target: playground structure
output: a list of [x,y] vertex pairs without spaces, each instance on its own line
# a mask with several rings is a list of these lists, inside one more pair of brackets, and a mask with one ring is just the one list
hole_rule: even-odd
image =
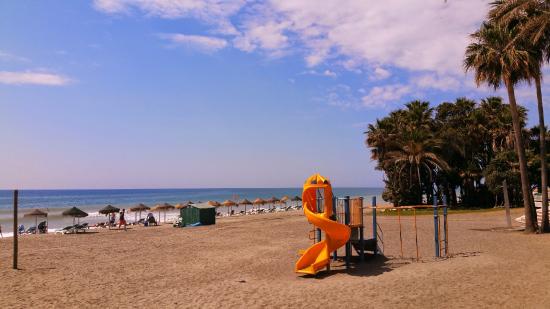
[[[384,243],[382,230],[377,221],[377,211],[396,211],[399,224],[399,236],[401,257],[403,257],[403,234],[401,220],[401,212],[412,210],[414,218],[414,231],[416,250],[416,260],[419,261],[418,237],[416,209],[433,209],[434,223],[434,239],[435,257],[448,256],[448,227],[446,198],[443,196],[443,205],[437,205],[437,199],[434,194],[434,202],[432,206],[427,205],[392,207],[376,207],[376,197],[372,197],[372,206],[364,206],[364,199],[360,197],[333,197],[332,188],[328,179],[318,174],[314,174],[306,180],[303,189],[303,207],[305,216],[314,227],[309,238],[313,240],[313,245],[307,249],[300,252],[301,256],[296,263],[294,270],[298,273],[313,275],[324,269],[330,270],[331,253],[334,261],[338,261],[338,249],[345,246],[345,263],[346,269],[350,268],[354,248],[358,255],[360,263],[365,261],[365,254],[370,252],[373,256],[383,252]],[[371,238],[365,238],[364,210],[370,209],[372,214],[372,231]]]

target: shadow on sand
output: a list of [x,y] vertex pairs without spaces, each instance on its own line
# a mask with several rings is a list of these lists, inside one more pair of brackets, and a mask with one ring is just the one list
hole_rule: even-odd
[[321,271],[316,275],[304,275],[303,278],[308,278],[323,279],[334,275],[343,273],[354,276],[376,276],[410,263],[390,263],[390,259],[382,255],[365,254],[365,262],[361,262],[359,256],[353,256],[351,259],[350,267],[346,269],[344,258],[339,258],[337,262],[332,262],[330,271]]

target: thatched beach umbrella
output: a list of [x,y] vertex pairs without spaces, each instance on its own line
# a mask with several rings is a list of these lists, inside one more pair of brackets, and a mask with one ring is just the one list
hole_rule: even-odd
[[175,209],[180,209],[187,208],[188,206],[188,204],[184,203],[179,203],[175,205]]
[[139,212],[139,218],[141,221],[141,215],[142,211],[151,210],[149,209],[151,208],[146,205],[141,203],[135,206],[130,208],[130,211],[135,212],[136,212],[136,222],[137,220],[137,212]]
[[88,215],[89,214],[76,207],[73,207],[69,209],[62,212],[62,215],[65,216],[69,216],[73,217],[73,225],[75,225],[75,218],[78,218],[78,222],[79,224],[79,219],[83,217],[87,217]]
[[[48,214],[47,213],[42,211],[38,209],[35,209],[30,212],[25,214],[24,213],[24,217],[35,217],[35,226],[36,228],[35,233],[37,233],[38,229],[37,218],[40,217],[46,217],[46,221]],[[47,223],[46,224],[47,226]]]
[[111,205],[107,205],[107,206],[99,210],[99,213],[102,214],[107,215],[113,213],[117,213],[121,210],[120,209],[115,207]]
[[297,196],[296,196],[292,198],[291,201],[296,202],[296,207],[298,204],[298,202],[302,201],[301,197]]
[[289,196],[286,195],[282,197],[280,201],[285,203],[290,199]]
[[230,207],[228,209],[228,214],[230,214],[230,211],[231,207],[236,205],[237,204],[233,201],[229,200],[225,200],[221,205],[226,207]]
[[211,201],[213,200],[209,201],[206,203],[210,206],[216,207],[220,207],[222,205],[219,202],[215,201]]
[[176,208],[172,205],[167,203],[162,203],[164,204],[158,204],[153,208],[150,210],[154,211],[158,210],[159,212],[159,223],[160,221],[160,211],[163,210],[164,210],[164,222],[166,222],[166,211],[169,210]]
[[246,199],[244,199],[238,202],[239,205],[244,205],[244,210],[246,215],[246,206],[248,205],[252,205],[252,202]]
[[[273,196],[274,197],[269,198],[271,199],[266,200],[266,202],[272,204],[274,209],[275,205],[275,204],[280,202],[281,201],[277,198]],[[271,210],[271,205],[270,208]]]
[[258,198],[253,201],[253,205],[257,205],[257,206],[259,210],[260,205],[264,205],[266,202],[266,201],[260,198]]

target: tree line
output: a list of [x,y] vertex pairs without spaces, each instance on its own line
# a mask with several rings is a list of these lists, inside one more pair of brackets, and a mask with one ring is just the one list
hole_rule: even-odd
[[[470,35],[472,41],[466,48],[464,60],[464,70],[472,73],[478,86],[484,84],[496,89],[502,86],[506,88],[508,104],[504,104],[500,98],[488,98],[478,103],[462,98],[439,105],[434,111],[427,102],[413,101],[370,126],[367,131],[367,143],[379,168],[385,172],[385,186],[384,197],[397,205],[421,203],[423,197],[430,199],[435,191],[451,197],[451,206],[488,206],[502,202],[502,186],[509,185],[512,203],[524,207],[526,233],[549,231],[548,202],[547,148],[541,82],[543,76],[542,67],[550,61],[550,0],[499,0],[491,3],[490,11],[478,30]],[[523,82],[534,84],[537,98],[539,125],[531,130],[525,130],[525,109],[517,104],[515,94],[516,85]],[[539,228],[531,191],[536,184],[542,194],[542,223]]]
[[[434,192],[439,192],[438,200],[443,195],[448,196],[450,207],[492,207],[504,204],[503,188],[505,179],[511,204],[518,207],[522,205],[521,179],[514,141],[510,106],[499,97],[489,97],[478,102],[461,97],[452,102],[444,102],[433,108],[428,102],[414,101],[405,104],[404,108],[392,112],[387,116],[368,126],[366,143],[371,148],[371,158],[377,161],[377,168],[385,172],[383,198],[397,206],[428,203],[432,200]],[[522,147],[526,150],[530,182],[540,187],[540,159],[538,155],[540,131],[538,126],[526,130],[526,110],[519,106],[519,113],[524,143]]]

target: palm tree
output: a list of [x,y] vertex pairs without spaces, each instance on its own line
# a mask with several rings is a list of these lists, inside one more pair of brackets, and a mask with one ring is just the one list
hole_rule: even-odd
[[535,209],[532,205],[525,150],[523,146],[522,130],[515,96],[514,85],[521,80],[527,80],[531,72],[535,71],[534,67],[538,67],[538,63],[533,63],[532,51],[523,46],[518,42],[512,43],[516,34],[513,30],[498,24],[486,22],[482,24],[481,28],[470,36],[474,41],[466,48],[464,66],[466,71],[474,71],[475,81],[478,86],[483,82],[497,89],[503,82],[507,90],[510,106],[515,139],[515,146],[519,161],[525,217],[525,231],[531,233],[537,231],[537,225]]
[[[489,17],[496,22],[502,24],[506,27],[514,27],[518,29],[515,41],[519,40],[532,45],[534,50],[538,51],[534,56],[539,65],[528,76],[535,81],[537,100],[539,123],[539,127],[544,128],[544,114],[541,85],[542,74],[541,69],[544,60],[543,53],[545,54],[547,62],[550,58],[550,1],[530,0],[521,0],[507,1],[501,0],[493,3],[492,8],[489,13]],[[546,157],[545,130],[541,130],[539,137],[540,141],[541,175],[542,211],[542,219],[540,228],[540,232],[546,232],[550,230],[548,211],[548,193]]]
[[[427,134],[420,130],[414,130],[401,135],[398,140],[393,141],[394,149],[386,153],[385,158],[382,163],[383,166],[395,166],[397,171],[397,177],[400,178],[406,171],[409,177],[408,184],[417,184],[419,188],[431,186],[435,180],[435,174],[439,171],[446,171],[450,169],[449,165],[445,161],[439,154],[442,148],[442,142],[429,133]],[[422,183],[422,171],[428,176],[428,183]],[[423,191],[418,190],[419,194]]]

